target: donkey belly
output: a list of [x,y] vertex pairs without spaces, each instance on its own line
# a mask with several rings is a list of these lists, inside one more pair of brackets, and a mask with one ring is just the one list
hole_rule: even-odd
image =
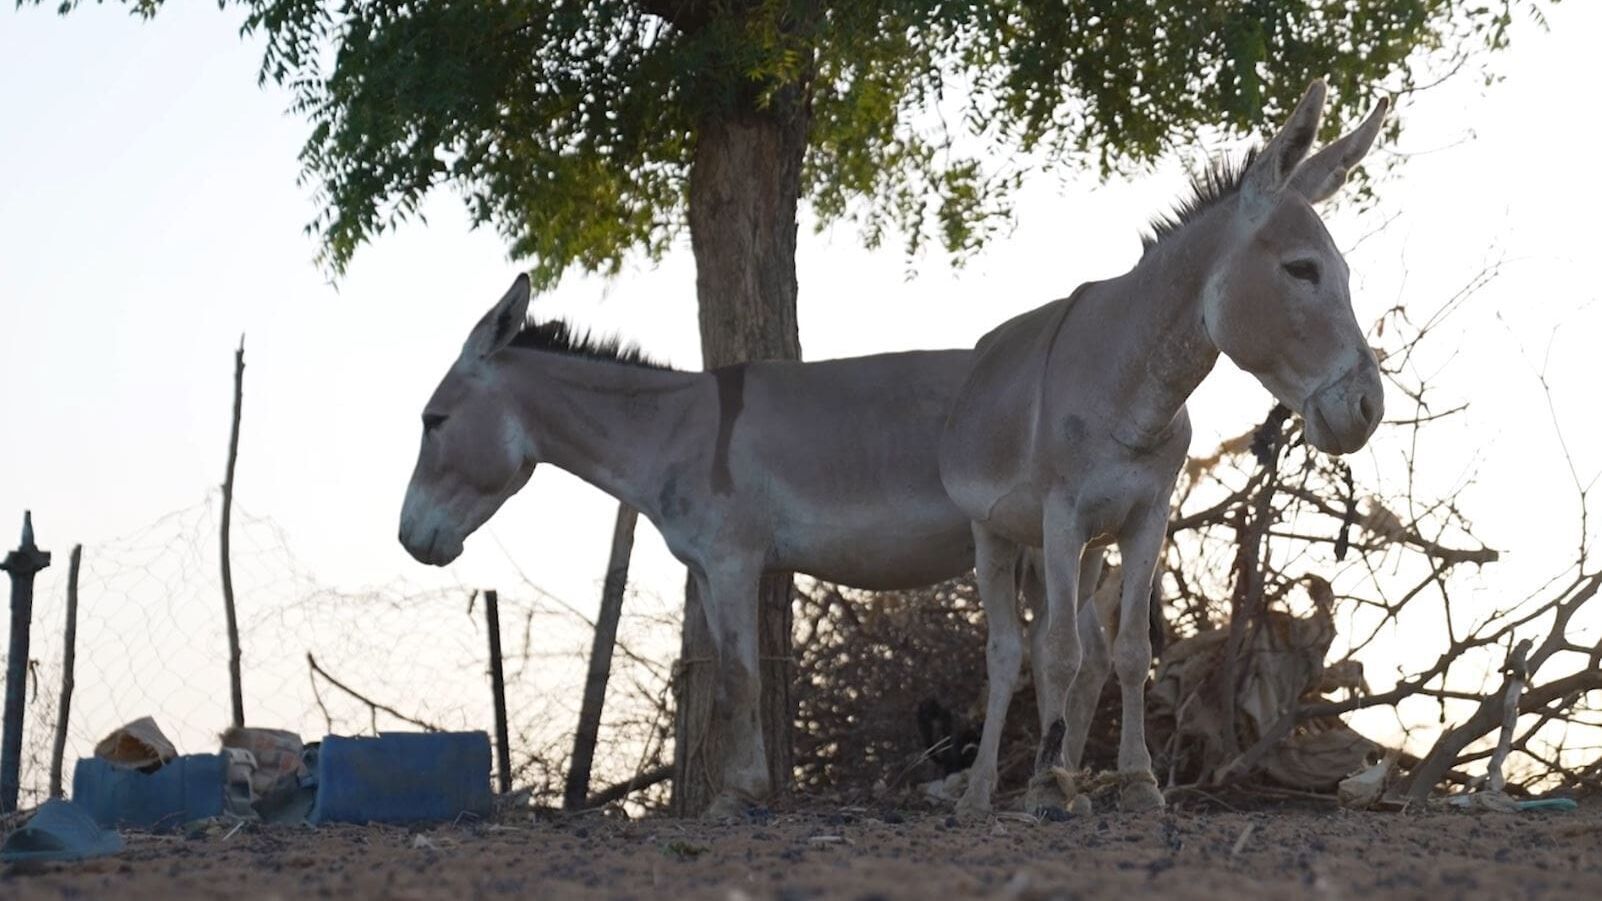
[[734,427],[731,454],[734,489],[761,506],[773,532],[767,564],[855,587],[881,589],[918,587],[961,574],[973,566],[970,520],[951,502],[940,480],[936,451],[952,399],[966,374],[970,352],[958,350],[912,352],[806,364],[751,364],[744,381],[742,414]]
[[918,588],[961,575],[973,567],[973,542],[969,520],[942,498],[919,511],[905,511],[891,520],[879,515],[860,516],[843,509],[835,520],[791,525],[777,536],[772,569],[792,569],[822,580],[862,589],[883,590]]

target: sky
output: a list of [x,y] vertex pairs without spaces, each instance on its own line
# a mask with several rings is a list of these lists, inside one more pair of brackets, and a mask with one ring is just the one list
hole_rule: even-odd
[[[302,564],[325,584],[506,585],[522,576],[586,612],[596,605],[615,505],[596,490],[547,466],[469,543],[463,557],[442,572],[415,563],[395,541],[399,507],[415,456],[421,407],[476,321],[519,271],[493,230],[471,230],[458,196],[438,190],[417,220],[364,246],[336,285],[314,262],[311,189],[298,183],[297,153],[308,130],[278,88],[257,86],[260,39],[239,37],[240,13],[206,4],[170,4],[150,23],[92,4],[63,19],[48,8],[0,9],[0,388],[7,402],[0,461],[0,537],[31,508],[41,545],[59,550],[136,531],[166,512],[192,506],[221,482],[228,435],[233,351],[244,334],[247,366],[238,483],[239,505],[279,524]],[[1602,468],[1602,430],[1592,416],[1599,312],[1593,269],[1596,209],[1602,206],[1589,101],[1602,6],[1570,1],[1549,10],[1550,33],[1519,22],[1512,49],[1488,61],[1503,80],[1488,87],[1472,73],[1406,101],[1401,143],[1374,151],[1403,158],[1367,214],[1337,207],[1325,219],[1349,258],[1358,321],[1369,322],[1396,303],[1429,312],[1494,260],[1501,273],[1455,317],[1427,357],[1443,407],[1468,400],[1469,411],[1436,432],[1421,480],[1444,487],[1472,480],[1463,504],[1486,543],[1506,551],[1505,563],[1477,577],[1472,590],[1486,602],[1520,595],[1573,556],[1577,506],[1554,420],[1583,481]],[[1184,192],[1186,168],[1219,148],[1197,148],[1138,175],[1103,183],[1085,173],[1042,172],[1025,183],[1014,230],[959,271],[934,254],[909,262],[895,246],[868,252],[849,224],[801,235],[798,257],[801,345],[809,360],[912,348],[969,346],[995,323],[1133,265],[1144,225]],[[698,367],[693,268],[686,240],[660,264],[636,263],[612,279],[574,275],[534,302],[534,310],[622,335],[681,368]],[[1192,402],[1197,454],[1261,419],[1271,400],[1257,384],[1223,361]],[[643,521],[633,569],[635,590],[671,600],[682,587],[682,571]],[[1359,456],[1362,471],[1395,478],[1402,448],[1382,436]],[[1550,411],[1536,379],[1543,371],[1553,390]]]

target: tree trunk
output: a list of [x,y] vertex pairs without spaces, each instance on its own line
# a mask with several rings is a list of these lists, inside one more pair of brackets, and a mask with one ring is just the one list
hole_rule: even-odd
[[[796,214],[807,135],[806,107],[800,89],[787,89],[760,113],[710,118],[700,126],[689,186],[689,221],[696,264],[701,340],[705,368],[710,369],[761,359],[800,359],[795,269]],[[687,587],[678,682],[673,809],[680,816],[696,816],[711,802],[721,785],[723,737],[720,724],[711,715],[717,658],[692,580]],[[759,651],[761,663],[761,716],[770,777],[775,793],[789,784],[792,767],[792,578],[788,572],[764,576],[759,592]]]

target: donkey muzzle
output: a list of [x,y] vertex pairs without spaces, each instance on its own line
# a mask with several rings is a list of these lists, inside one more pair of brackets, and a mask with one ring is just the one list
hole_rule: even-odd
[[414,559],[429,565],[445,566],[462,554],[465,537],[452,527],[448,516],[443,515],[428,492],[416,490],[413,485],[408,490],[401,514],[398,535],[399,542]]
[[445,566],[452,562],[462,553],[464,545],[461,540],[449,535],[444,535],[439,528],[409,530],[403,526],[399,534],[399,541],[412,557],[422,563],[437,566]]
[[1337,455],[1352,453],[1364,447],[1383,417],[1384,407],[1383,385],[1377,364],[1372,355],[1365,353],[1360,361],[1340,377],[1314,393],[1308,400],[1303,411],[1308,442],[1321,451]]

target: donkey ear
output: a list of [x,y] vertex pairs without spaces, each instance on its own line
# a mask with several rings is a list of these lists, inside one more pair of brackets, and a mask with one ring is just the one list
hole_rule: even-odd
[[1313,81],[1285,124],[1263,149],[1245,176],[1243,191],[1249,196],[1260,198],[1272,197],[1284,188],[1298,165],[1307,154],[1316,136],[1321,118],[1327,90],[1323,79]]
[[485,315],[473,329],[463,347],[463,357],[486,357],[506,346],[521,329],[525,320],[530,299],[530,282],[527,274],[520,274],[506,293]]
[[1333,142],[1302,163],[1292,176],[1290,187],[1303,195],[1309,203],[1318,203],[1328,198],[1344,184],[1351,169],[1355,167],[1369,151],[1383,124],[1389,103],[1388,98],[1381,98],[1367,118],[1353,131]]

